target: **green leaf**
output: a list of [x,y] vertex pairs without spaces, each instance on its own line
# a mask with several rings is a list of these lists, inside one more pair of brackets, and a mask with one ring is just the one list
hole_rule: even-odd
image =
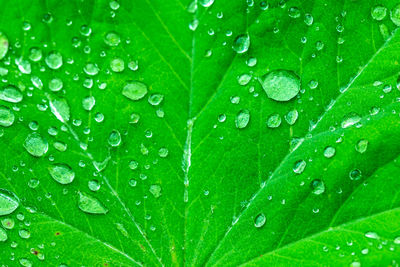
[[398,266],[400,261],[400,106],[399,52],[400,48],[400,7],[396,1],[314,0],[307,1],[199,0],[70,1],[2,0],[0,23],[0,152],[0,263],[5,266],[366,266]]

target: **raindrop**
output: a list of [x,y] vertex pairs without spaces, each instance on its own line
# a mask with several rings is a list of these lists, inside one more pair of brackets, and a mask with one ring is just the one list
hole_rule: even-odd
[[293,169],[293,171],[297,174],[301,174],[304,170],[306,166],[306,162],[304,160],[300,160],[296,162],[295,163]]
[[98,66],[96,65],[98,64],[92,63],[87,63],[85,67],[84,66],[84,71],[87,75],[94,76],[98,74],[99,70]]
[[151,185],[149,189],[149,191],[155,198],[159,198],[161,195],[161,186],[157,185]]
[[116,147],[120,145],[121,141],[121,136],[119,131],[117,130],[113,130],[110,134],[108,138],[108,142],[112,147]]
[[250,114],[249,110],[245,109],[240,111],[239,112],[235,119],[235,124],[237,128],[241,129],[245,128],[248,124],[250,119]]
[[29,134],[26,138],[23,145],[27,152],[33,156],[38,157],[40,157],[47,153],[48,149],[48,144],[47,140],[42,137],[39,133],[34,132],[34,133]]
[[295,110],[290,111],[285,115],[285,119],[288,124],[290,125],[294,125],[298,118],[298,112],[295,108]]
[[336,151],[337,150],[333,147],[329,146],[325,148],[324,151],[324,156],[327,158],[331,158],[335,155]]
[[14,86],[10,85],[6,85],[1,91],[0,89],[0,99],[11,103],[18,103],[22,101],[23,97],[22,93]]
[[283,70],[275,70],[268,73],[264,76],[264,80],[261,82],[262,86],[268,97],[276,101],[288,101],[295,97],[299,93],[300,89],[300,79],[296,74],[291,71]]
[[355,147],[356,151],[360,153],[365,153],[368,147],[369,142],[367,140],[363,139],[362,139],[358,141]]
[[0,106],[0,126],[7,127],[11,126],[14,123],[15,117],[14,113],[8,107],[4,106]]
[[67,184],[71,183],[74,179],[75,177],[75,173],[70,166],[66,164],[58,163],[59,164],[54,164],[49,166],[48,169],[49,173],[53,179],[61,184]]
[[45,59],[45,61],[49,68],[54,69],[58,69],[62,66],[63,62],[63,59],[61,54],[57,51],[51,51],[47,56]]
[[57,119],[64,123],[70,120],[70,108],[68,104],[66,99],[62,98],[55,98],[50,100],[50,106],[51,112],[55,115]]
[[147,93],[147,85],[141,82],[137,81],[129,81],[124,87],[122,90],[122,94],[129,99],[134,101],[142,99]]
[[0,216],[11,214],[13,212],[17,209],[19,205],[19,201],[17,197],[12,193],[4,189],[0,189]]
[[261,213],[256,216],[254,221],[254,225],[256,228],[260,228],[265,225],[266,221],[266,216],[262,213]]
[[115,32],[109,32],[105,35],[104,42],[109,46],[118,46],[121,40],[119,35]]
[[122,72],[124,70],[125,66],[125,65],[124,61],[120,58],[116,58],[114,59],[110,62],[110,66],[113,71],[116,72]]
[[398,4],[391,10],[390,15],[390,17],[392,21],[396,26],[400,26],[400,4]]
[[0,242],[4,242],[8,239],[7,232],[2,228],[0,228]]
[[49,81],[49,89],[54,92],[60,91],[63,87],[63,83],[61,79],[57,78],[54,78]]
[[94,192],[99,190],[100,189],[100,185],[99,181],[92,179],[94,180],[90,180],[88,183],[88,186],[90,190]]
[[311,184],[312,193],[316,195],[319,195],[325,192],[325,186],[324,182],[319,179],[316,179],[312,181]]
[[250,36],[247,34],[244,34],[237,36],[236,39],[235,39],[232,47],[235,52],[240,54],[248,51],[250,44]]
[[153,94],[149,96],[148,101],[151,105],[156,106],[160,104],[163,100],[164,96],[161,94]]
[[91,196],[87,194],[82,192],[78,192],[79,196],[78,206],[80,210],[86,213],[93,214],[105,214],[109,211],[108,210],[98,199]]
[[353,112],[348,114],[347,114],[343,120],[341,124],[342,129],[343,128],[347,128],[354,125],[354,124],[358,123],[361,119],[361,117],[357,114]]
[[352,169],[354,170],[350,171],[349,175],[350,179],[356,181],[361,179],[362,175],[361,171],[358,169]]
[[379,21],[383,20],[386,16],[387,12],[387,8],[382,6],[378,6],[380,5],[373,7],[371,10],[371,15],[373,19]]
[[270,128],[276,128],[280,126],[282,121],[281,116],[279,114],[275,113],[276,114],[272,114],[267,120],[267,126]]
[[95,105],[95,98],[92,96],[87,96],[89,97],[85,97],[82,101],[82,105],[83,109],[85,109],[87,111],[93,110],[92,109]]
[[0,60],[4,58],[8,51],[9,46],[9,42],[8,39],[4,33],[0,32]]

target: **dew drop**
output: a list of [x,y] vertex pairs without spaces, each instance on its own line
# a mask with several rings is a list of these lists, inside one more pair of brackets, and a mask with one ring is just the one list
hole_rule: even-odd
[[8,238],[7,232],[2,228],[0,228],[0,242],[5,242]]
[[262,86],[268,97],[276,101],[288,101],[295,97],[299,93],[300,89],[300,79],[296,74],[291,71],[283,70],[275,70],[268,73],[264,76],[264,80],[261,82]]
[[333,147],[329,146],[325,148],[324,151],[324,156],[327,158],[331,158],[335,155],[336,151],[337,150]]
[[54,78],[49,81],[49,89],[54,92],[60,91],[63,87],[63,83],[61,79],[57,78]]
[[355,147],[356,151],[362,154],[363,152],[364,154],[367,150],[369,142],[367,140],[363,139],[362,139],[358,141]]
[[306,161],[302,160],[298,160],[300,161],[295,162],[293,169],[293,171],[297,174],[301,174],[304,170],[306,166]]
[[129,99],[134,101],[142,99],[147,93],[147,85],[141,82],[137,81],[130,81],[123,87],[122,92],[122,94]]
[[87,194],[82,192],[78,192],[79,195],[78,206],[80,210],[86,213],[93,214],[105,214],[109,211],[108,210],[98,199],[91,196]]
[[57,119],[64,123],[70,120],[70,108],[66,99],[62,98],[54,98],[50,100],[50,106],[51,112],[55,115]]
[[85,97],[82,101],[82,105],[83,109],[86,109],[84,110],[88,111],[92,110],[95,105],[95,98],[92,96],[87,96],[89,97]]
[[27,152],[33,156],[38,157],[40,157],[47,153],[48,149],[48,144],[47,140],[42,137],[39,133],[34,132],[34,133],[29,134],[26,138],[23,145]]
[[400,4],[398,4],[391,10],[390,15],[390,17],[392,21],[396,26],[400,26]]
[[99,181],[98,181],[94,179],[92,181],[91,179],[88,183],[88,187],[90,190],[94,192],[99,190],[100,189],[100,185]]
[[312,181],[311,184],[312,193],[316,195],[319,195],[325,192],[325,185],[323,181],[319,179],[316,179]]
[[247,52],[249,48],[250,44],[250,36],[247,34],[242,34],[238,36],[235,39],[232,47],[235,52],[239,54]]
[[353,112],[347,114],[344,118],[341,124],[342,129],[343,128],[347,128],[356,124],[361,120],[361,117],[357,114]]
[[151,105],[156,106],[160,104],[163,100],[164,96],[161,94],[153,94],[149,96],[148,101]]
[[114,46],[118,46],[121,40],[119,35],[115,32],[108,32],[105,36],[104,38],[104,42],[109,46],[113,47]]
[[290,111],[285,115],[285,119],[288,124],[290,125],[294,125],[298,118],[298,112],[295,108],[295,110]]
[[155,198],[159,198],[161,195],[161,186],[157,185],[151,185],[149,189],[149,191]]
[[261,213],[256,216],[254,221],[254,225],[256,228],[260,228],[265,225],[266,221],[266,216],[262,213]]
[[371,10],[371,17],[375,20],[379,21],[383,20],[386,16],[387,12],[387,8],[379,5],[374,7]]
[[11,214],[13,212],[17,209],[19,205],[19,201],[17,197],[12,193],[7,190],[4,189],[0,189],[0,216]]
[[362,175],[361,171],[358,169],[352,169],[354,170],[350,171],[349,175],[350,179],[356,181],[361,179]]
[[0,89],[0,99],[11,103],[18,103],[22,101],[23,97],[22,93],[14,86],[10,85],[6,85],[1,91]]
[[7,127],[11,126],[14,122],[15,120],[15,116],[13,112],[8,107],[4,106],[0,106],[0,126]]
[[276,113],[274,114],[273,114],[268,118],[266,123],[269,128],[278,128],[281,124],[282,120],[280,115]]
[[108,142],[112,147],[116,147],[120,145],[121,141],[121,135],[119,131],[117,130],[113,130],[110,134],[108,138]]
[[245,128],[248,124],[250,119],[250,114],[249,110],[245,109],[240,111],[239,112],[235,119],[235,124],[237,128],[241,129]]
[[70,166],[66,164],[58,163],[59,164],[54,164],[49,166],[48,169],[49,173],[54,180],[61,184],[67,184],[71,183],[74,179],[75,177],[75,173]]
[[4,58],[8,51],[9,46],[9,42],[8,39],[4,33],[0,32],[0,60]]
[[61,54],[57,51],[51,51],[47,56],[45,59],[45,61],[49,68],[54,69],[58,69],[62,66],[63,62],[63,59]]

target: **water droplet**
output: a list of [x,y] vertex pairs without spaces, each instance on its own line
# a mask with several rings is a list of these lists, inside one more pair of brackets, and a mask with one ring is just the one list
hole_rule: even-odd
[[20,229],[19,232],[19,236],[24,239],[29,239],[31,234],[30,233],[28,230],[24,229]]
[[83,109],[87,110],[88,111],[92,110],[92,109],[95,105],[95,98],[92,96],[87,96],[89,97],[85,97],[82,101],[82,105]]
[[235,39],[232,47],[235,52],[240,54],[248,51],[250,44],[250,36],[247,34],[244,34],[237,36],[236,39]]
[[243,74],[238,77],[238,81],[239,85],[245,86],[246,85],[249,83],[252,77],[251,75],[247,74]]
[[29,134],[26,138],[23,145],[27,152],[33,156],[38,157],[40,157],[47,153],[48,149],[48,144],[47,140],[42,137],[39,133],[34,132],[34,133]]
[[9,86],[5,86],[1,91],[0,89],[0,99],[11,103],[18,103],[22,101],[23,97],[22,93],[15,87],[11,85],[7,85]]
[[4,242],[8,239],[7,232],[2,228],[0,228],[0,242]]
[[149,191],[155,198],[159,198],[161,195],[161,186],[157,185],[151,185],[149,189]]
[[55,141],[57,142],[54,142],[53,147],[54,145],[54,148],[61,152],[63,152],[67,150],[67,144],[64,143],[59,141]]
[[250,119],[250,114],[249,110],[245,109],[240,111],[239,112],[235,119],[235,124],[237,128],[241,129],[245,128],[248,124]]
[[283,70],[275,70],[268,73],[264,76],[264,80],[262,82],[262,86],[268,97],[276,101],[288,101],[295,97],[299,93],[300,89],[300,79],[296,74],[291,71]]
[[275,113],[268,117],[267,122],[266,122],[268,127],[271,128],[276,128],[280,126],[282,121],[281,116],[279,114]]
[[347,114],[344,118],[341,124],[342,129],[343,128],[347,128],[354,125],[354,124],[358,123],[361,119],[361,117],[357,114],[353,112],[348,114]]
[[261,213],[256,216],[254,221],[254,225],[256,228],[260,228],[265,225],[266,221],[266,216],[262,213]]
[[311,184],[312,193],[316,195],[319,195],[325,192],[325,186],[324,182],[319,179],[316,179],[312,181]]
[[290,125],[294,125],[298,118],[298,111],[296,110],[291,110],[293,111],[289,111],[285,116],[285,119],[288,124]]
[[368,147],[369,142],[367,140],[363,139],[362,139],[358,141],[355,147],[356,151],[360,153],[365,153]]
[[121,40],[119,35],[115,32],[109,32],[105,35],[104,42],[109,46],[118,46]]
[[90,180],[88,183],[88,186],[90,190],[94,192],[99,190],[100,189],[100,185],[99,181],[92,179],[94,180]]
[[4,33],[0,32],[0,60],[4,58],[8,51],[9,43],[8,39]]
[[0,126],[7,127],[11,126],[14,123],[15,117],[14,113],[8,107],[4,106],[0,106]]
[[293,169],[293,171],[297,174],[301,174],[304,170],[306,166],[306,161],[302,160],[298,160],[300,161],[295,162]]
[[28,186],[33,189],[34,189],[39,185],[40,181],[37,179],[33,178],[28,181]]
[[63,59],[61,54],[57,51],[51,51],[47,56],[45,59],[45,61],[49,68],[54,69],[58,69],[62,66],[63,62]]
[[400,4],[397,4],[391,11],[390,13],[390,17],[392,21],[396,26],[400,26]]
[[51,112],[55,115],[57,119],[64,123],[70,120],[70,108],[66,99],[62,98],[55,98],[50,100],[50,106]]
[[379,239],[379,235],[375,232],[366,232],[365,235],[365,237],[373,239]]
[[379,5],[374,7],[371,10],[371,15],[373,19],[379,21],[383,20],[386,16],[387,12],[387,8]]
[[147,85],[141,82],[137,81],[129,81],[124,87],[122,90],[122,94],[129,99],[134,101],[142,99],[147,93]]
[[290,7],[288,11],[289,17],[294,18],[299,18],[301,14],[301,13],[298,7]]
[[6,229],[10,229],[9,230],[14,228],[15,224],[15,223],[14,219],[10,218],[5,218],[1,220],[1,222],[2,226]]
[[113,71],[116,72],[122,72],[125,68],[125,62],[120,58],[116,58],[114,59],[110,62],[110,66]]
[[356,181],[361,179],[362,175],[361,171],[358,169],[352,169],[354,170],[350,171],[349,175],[350,179]]
[[214,0],[199,0],[199,2],[202,6],[207,7],[211,6],[214,2]]
[[48,169],[49,173],[53,179],[61,184],[67,184],[71,183],[74,179],[75,177],[75,173],[70,166],[66,164],[58,163],[59,164],[54,164],[49,166]]
[[86,213],[93,214],[105,214],[109,211],[108,210],[98,199],[91,196],[87,194],[82,192],[78,192],[79,196],[78,206],[80,210]]
[[108,142],[112,147],[116,147],[120,145],[121,141],[121,136],[119,131],[117,130],[113,130],[110,134],[108,138]]
[[164,158],[167,157],[169,152],[167,148],[160,148],[158,153],[160,157]]
[[13,212],[17,209],[19,205],[19,201],[17,197],[12,193],[7,190],[4,189],[0,189],[0,216],[11,214]]
[[307,13],[306,15],[305,13],[304,22],[307,26],[311,26],[313,23],[313,17],[312,15]]
[[331,158],[335,155],[336,151],[337,150],[333,147],[329,146],[325,148],[324,151],[324,156],[327,158]]
[[98,64],[92,63],[87,63],[84,68],[84,72],[88,75],[93,76],[97,75],[99,73],[99,69],[97,65]]
[[54,78],[49,81],[49,89],[54,92],[60,91],[63,87],[63,83],[61,79],[57,78]]

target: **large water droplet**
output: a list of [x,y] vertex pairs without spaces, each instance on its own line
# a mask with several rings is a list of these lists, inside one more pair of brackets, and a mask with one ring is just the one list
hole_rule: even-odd
[[93,214],[105,214],[109,211],[108,210],[98,199],[91,196],[87,194],[82,192],[78,192],[79,196],[78,206],[80,210],[81,210],[86,213]]
[[237,128],[241,129],[245,128],[248,124],[250,119],[250,114],[249,110],[245,109],[240,111],[239,112],[235,119],[235,124]]
[[207,7],[211,6],[214,2],[214,0],[199,0],[199,2],[202,6]]
[[109,32],[105,35],[104,40],[104,42],[109,46],[118,46],[121,40],[119,35],[115,32]]
[[4,58],[8,51],[9,46],[9,42],[8,39],[4,33],[0,32],[0,60]]
[[255,227],[260,228],[265,225],[266,221],[266,216],[262,213],[261,213],[255,217],[254,224]]
[[17,209],[19,205],[19,201],[17,197],[12,193],[4,189],[0,189],[0,216],[6,215],[10,214]]
[[64,123],[70,120],[70,108],[68,104],[66,99],[62,98],[55,98],[50,100],[50,106],[51,112],[55,115],[57,119]]
[[285,118],[286,122],[290,125],[294,125],[298,118],[298,114],[299,115],[297,110],[295,109],[290,111],[285,116]]
[[354,125],[354,124],[358,123],[361,119],[361,117],[357,114],[353,112],[347,114],[344,118],[341,124],[342,129],[343,128],[347,128]]
[[83,109],[87,110],[88,111],[92,110],[92,109],[95,105],[95,98],[92,96],[87,96],[89,97],[85,97],[82,101],[82,105]]
[[49,68],[54,69],[58,69],[62,66],[63,62],[63,59],[61,54],[57,51],[51,51],[47,56],[45,59],[45,61]]
[[147,93],[147,85],[141,82],[137,81],[129,81],[124,87],[122,90],[122,94],[126,97],[131,100],[139,100],[143,98]]
[[7,127],[11,126],[14,123],[15,117],[14,113],[8,107],[4,106],[0,106],[0,126]]
[[337,150],[333,147],[329,146],[325,148],[324,151],[324,156],[327,158],[331,158],[335,155],[336,151]]
[[42,137],[39,133],[34,132],[34,133],[29,134],[26,138],[24,142],[24,147],[30,155],[37,157],[40,157],[47,153],[48,149],[48,144],[47,140]]
[[291,71],[283,70],[275,70],[268,73],[264,76],[264,80],[261,82],[262,86],[268,97],[276,101],[288,101],[295,97],[299,93],[300,89],[300,79],[296,74]]
[[67,184],[71,183],[74,179],[75,177],[75,173],[70,166],[66,164],[59,163],[57,164],[49,165],[48,170],[52,178],[56,181],[62,184]]
[[11,103],[18,103],[22,101],[23,97],[22,93],[15,87],[11,85],[9,85],[0,90],[0,99]]
[[247,34],[244,34],[237,36],[236,39],[235,39],[232,47],[235,52],[240,54],[248,51],[250,44],[250,36]]

